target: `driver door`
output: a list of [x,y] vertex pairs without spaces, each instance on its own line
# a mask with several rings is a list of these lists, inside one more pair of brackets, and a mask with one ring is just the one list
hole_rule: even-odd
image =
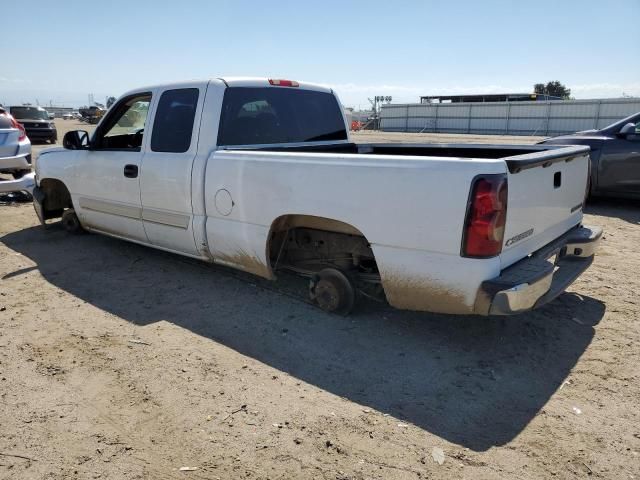
[[72,194],[76,211],[83,224],[92,229],[109,234],[147,243],[147,238],[142,221],[142,214],[139,177],[142,158],[144,154],[146,134],[145,129],[152,96],[150,92],[141,92],[123,98],[111,108],[94,133],[89,149],[76,151],[78,158],[74,174],[75,182]]

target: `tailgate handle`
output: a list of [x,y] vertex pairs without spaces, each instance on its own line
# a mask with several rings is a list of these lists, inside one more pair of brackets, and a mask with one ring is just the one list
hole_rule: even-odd
[[554,174],[554,188],[559,188],[561,185],[562,180],[561,177],[562,172],[559,171]]

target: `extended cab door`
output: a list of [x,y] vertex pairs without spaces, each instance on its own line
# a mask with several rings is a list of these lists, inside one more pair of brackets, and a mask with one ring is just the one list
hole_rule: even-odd
[[198,255],[193,232],[192,185],[192,168],[197,152],[200,117],[205,94],[206,84],[199,83],[157,92],[158,100],[151,126],[151,138],[148,150],[144,156],[141,175],[141,184],[142,218],[149,241],[154,245],[192,255]]
[[71,190],[76,210],[83,223],[89,227],[103,232],[143,242],[147,242],[141,218],[139,172],[144,150],[145,126],[151,98],[151,92],[142,92],[129,95],[122,99],[111,108],[96,130],[88,150],[78,150],[74,152],[77,159],[73,172],[74,182]]

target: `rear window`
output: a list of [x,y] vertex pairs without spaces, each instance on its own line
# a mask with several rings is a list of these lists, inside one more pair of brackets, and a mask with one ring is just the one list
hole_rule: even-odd
[[232,87],[225,90],[218,140],[218,145],[245,145],[291,143],[321,141],[346,140],[347,135],[341,109],[334,95],[328,93],[291,88],[273,87],[254,88]]
[[191,143],[194,120],[199,91],[197,88],[167,90],[161,95],[156,114],[153,129],[151,143],[151,150],[157,152],[165,152],[182,153],[188,151]]

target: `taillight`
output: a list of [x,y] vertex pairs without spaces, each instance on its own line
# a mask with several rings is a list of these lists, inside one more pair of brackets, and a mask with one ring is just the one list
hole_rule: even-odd
[[8,115],[9,119],[11,120],[11,124],[13,128],[17,128],[20,132],[19,137],[19,141],[22,141],[26,139],[26,132],[24,126],[16,121],[14,117],[12,115]]
[[497,256],[502,249],[506,219],[508,193],[506,176],[502,174],[496,175],[487,175],[476,178],[471,189],[471,194],[467,210],[463,236],[462,255],[468,257],[485,258]]
[[299,87],[299,83],[296,81],[280,79],[270,79],[268,80],[270,84],[270,85],[274,86],[295,87]]

